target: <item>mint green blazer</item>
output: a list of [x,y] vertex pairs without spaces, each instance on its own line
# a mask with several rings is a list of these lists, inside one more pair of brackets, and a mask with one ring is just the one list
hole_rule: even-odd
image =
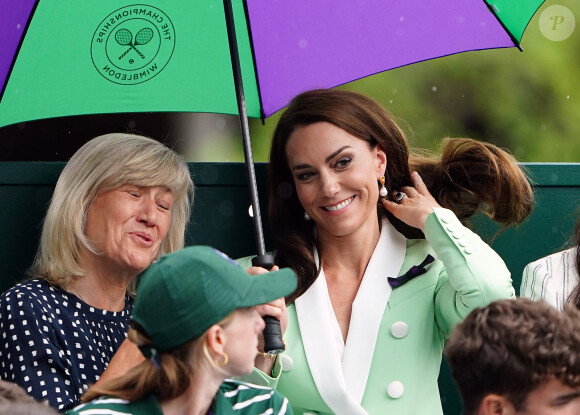
[[[495,300],[516,297],[509,272],[503,261],[479,236],[463,226],[450,209],[436,208],[428,218],[425,227],[426,240],[407,240],[387,222],[383,223],[380,240],[370,261],[355,300],[347,340],[343,350],[337,346],[336,332],[325,302],[325,278],[319,278],[308,291],[288,307],[289,325],[284,336],[287,342],[287,350],[278,357],[271,377],[257,370],[243,380],[275,388],[288,398],[296,414],[381,414],[442,414],[437,381],[444,343],[452,328],[472,310]],[[425,267],[425,272],[392,290],[387,281],[388,277],[399,278],[415,265],[421,264],[428,254],[436,260]],[[241,260],[243,266],[250,264]]]

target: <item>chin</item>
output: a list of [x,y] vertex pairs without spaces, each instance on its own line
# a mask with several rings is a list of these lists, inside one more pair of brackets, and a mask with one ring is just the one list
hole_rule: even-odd
[[129,267],[133,269],[139,273],[143,271],[149,267],[154,261],[155,257],[144,256],[140,256],[138,257],[133,257],[127,264]]

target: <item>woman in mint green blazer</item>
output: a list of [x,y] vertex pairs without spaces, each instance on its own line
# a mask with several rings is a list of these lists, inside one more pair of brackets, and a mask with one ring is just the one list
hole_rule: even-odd
[[298,290],[286,300],[289,308],[279,307],[287,350],[276,359],[259,355],[250,381],[277,387],[287,397],[297,414],[441,414],[437,380],[444,341],[453,326],[475,308],[501,298],[515,297],[509,272],[501,258],[475,234],[460,223],[477,211],[480,202],[493,218],[507,224],[522,221],[532,209],[533,195],[525,176],[511,156],[496,147],[468,139],[448,139],[440,159],[411,159],[404,133],[378,104],[363,95],[339,90],[316,90],[297,95],[280,119],[273,137],[269,169],[270,221],[276,240],[276,265],[293,268],[299,278]]

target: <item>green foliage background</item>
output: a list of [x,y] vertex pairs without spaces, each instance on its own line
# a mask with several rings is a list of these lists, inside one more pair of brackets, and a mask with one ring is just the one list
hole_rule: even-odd
[[[523,53],[515,48],[468,52],[410,65],[365,78],[339,87],[364,93],[378,101],[399,120],[413,146],[434,150],[443,137],[464,136],[492,142],[511,151],[518,160],[528,162],[580,162],[580,0],[547,0],[535,15],[522,38]],[[551,5],[563,5],[573,12],[576,22],[575,32],[563,41],[551,41],[540,32],[539,19],[542,10]],[[258,120],[250,120],[255,161],[267,161],[271,134],[279,114],[275,114],[266,120],[265,126]],[[244,161],[239,137],[233,137],[236,154],[231,160]]]

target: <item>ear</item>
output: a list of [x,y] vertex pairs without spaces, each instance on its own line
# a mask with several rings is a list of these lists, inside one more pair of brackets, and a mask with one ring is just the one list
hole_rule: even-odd
[[225,335],[224,331],[222,327],[218,325],[213,325],[208,329],[207,333],[206,338],[208,349],[217,355],[222,355],[224,352],[225,342]]
[[485,396],[480,404],[479,409],[477,413],[479,415],[512,415],[516,414],[515,409],[509,400],[504,397],[500,395],[494,394],[490,394]]
[[387,157],[385,151],[378,145],[376,145],[373,154],[376,160],[377,172],[380,176],[386,175],[385,174],[387,163]]

